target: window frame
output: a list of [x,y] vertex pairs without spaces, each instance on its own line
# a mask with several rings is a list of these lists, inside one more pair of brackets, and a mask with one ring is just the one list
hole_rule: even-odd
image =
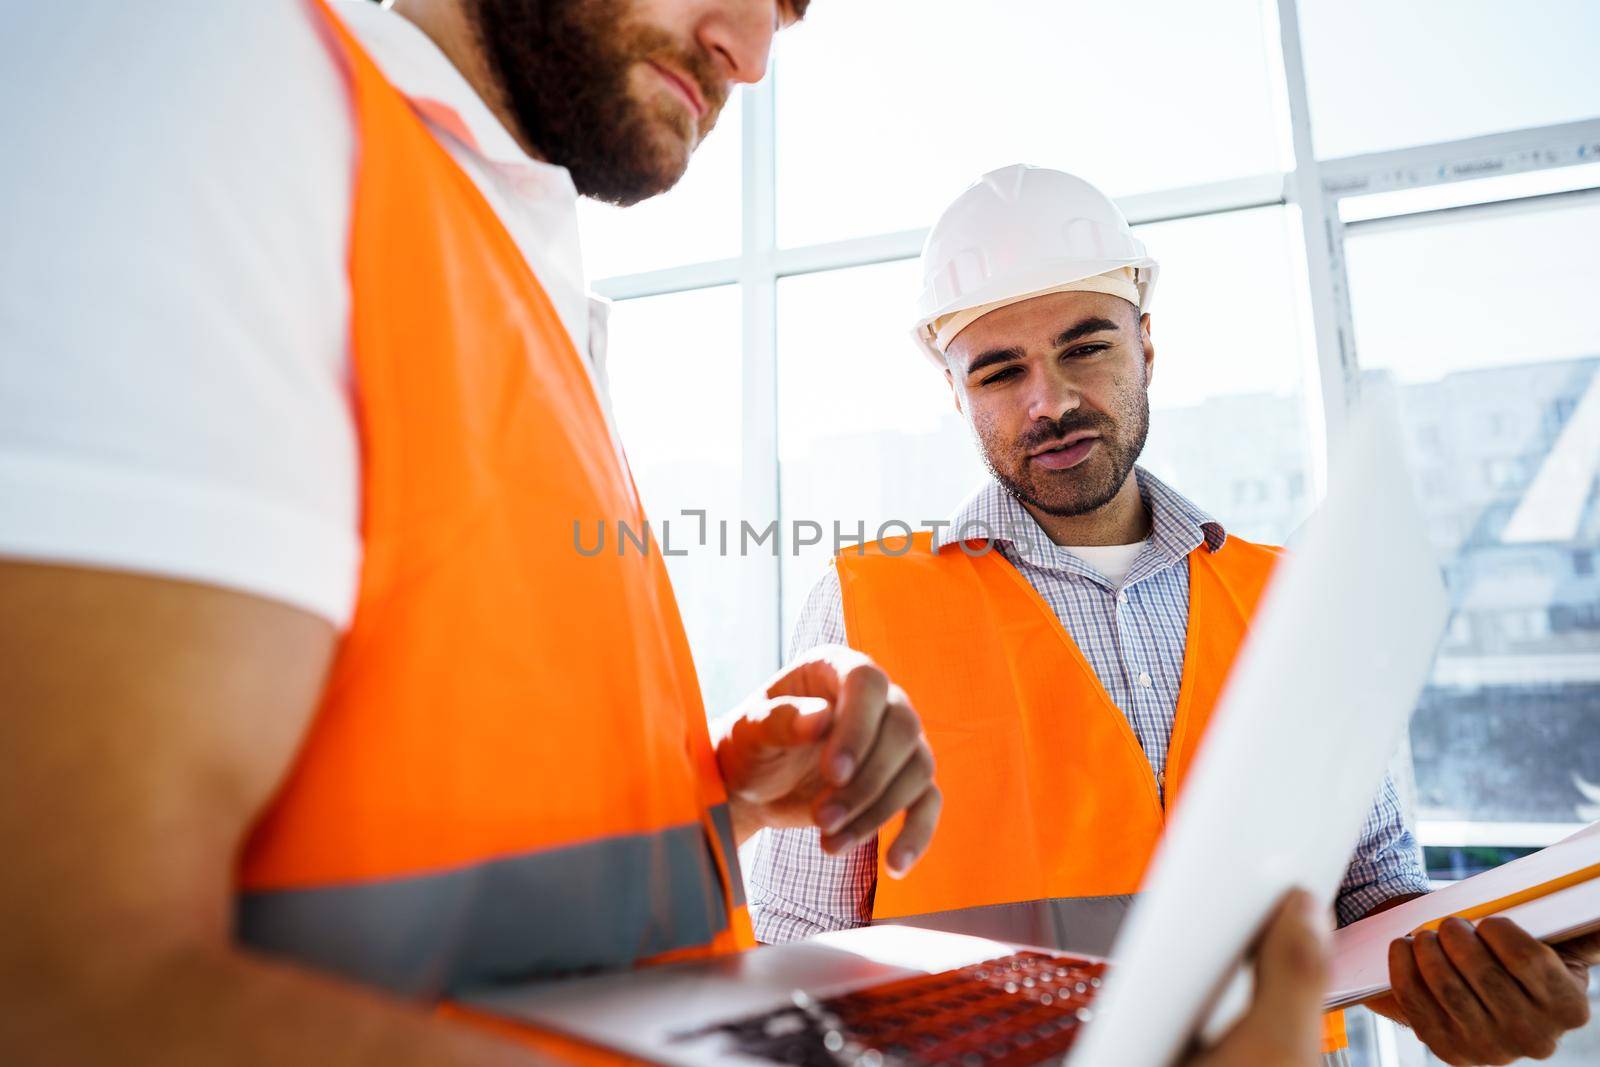
[[[1297,210],[1306,268],[1302,281],[1320,389],[1322,426],[1312,426],[1312,499],[1325,492],[1327,440],[1338,432],[1357,397],[1361,378],[1344,252],[1345,234],[1353,229],[1425,225],[1444,213],[1543,210],[1553,198],[1600,196],[1600,168],[1570,171],[1573,189],[1525,196],[1499,189],[1469,203],[1413,212],[1395,205],[1344,222],[1340,208],[1345,199],[1377,193],[1402,194],[1497,176],[1556,171],[1600,162],[1600,118],[1335,158],[1318,158],[1313,149],[1311,112],[1296,0],[1262,0],[1265,40],[1280,43],[1274,60],[1285,106],[1280,135],[1291,148],[1291,169],[1209,184],[1176,188],[1117,199],[1133,225],[1271,206]],[[743,92],[741,163],[741,250],[738,257],[602,279],[594,283],[597,293],[617,301],[728,284],[740,285],[742,316],[742,508],[745,516],[782,521],[778,440],[777,291],[780,278],[916,258],[927,230],[889,232],[810,246],[779,248],[777,240],[776,150],[774,75]],[[782,556],[754,552],[738,560],[742,610],[749,612],[740,647],[725,650],[752,683],[775,672],[785,657],[784,598],[806,592],[782,588]],[[1545,847],[1577,828],[1566,824],[1418,823],[1420,846]],[[1385,1067],[1401,1062],[1400,1046],[1410,1042],[1392,1024],[1375,1016],[1360,1019],[1365,1044]],[[1414,812],[1415,784],[1408,738],[1393,764],[1403,804]]]
[[[1263,0],[1264,38],[1281,46],[1273,60],[1287,106],[1280,135],[1292,147],[1291,170],[1118,198],[1133,225],[1271,206],[1286,206],[1297,211],[1306,264],[1305,297],[1318,371],[1323,426],[1313,427],[1312,496],[1320,499],[1326,482],[1326,441],[1338,432],[1357,396],[1361,377],[1344,255],[1344,237],[1352,228],[1422,225],[1446,212],[1540,210],[1553,198],[1600,196],[1600,176],[1571,191],[1522,196],[1492,192],[1481,202],[1409,213],[1402,210],[1345,222],[1339,206],[1346,198],[1443,186],[1482,178],[1580,166],[1600,161],[1600,118],[1336,158],[1318,158],[1313,149],[1311,112],[1296,0]],[[808,246],[780,248],[777,242],[776,150],[774,75],[743,91],[741,246],[740,256],[597,280],[596,292],[617,301],[728,284],[740,285],[742,297],[742,504],[745,515],[781,520],[778,443],[777,284],[784,277],[916,258],[927,230],[903,230]],[[782,558],[755,552],[740,561],[740,588],[751,611],[741,647],[730,650],[753,681],[779,668],[785,653],[783,597],[805,594],[781,587]],[[1424,824],[1418,830],[1425,845],[1546,844],[1558,839],[1565,826],[1494,828],[1494,824]],[[1404,798],[1414,795],[1407,751],[1397,764]]]

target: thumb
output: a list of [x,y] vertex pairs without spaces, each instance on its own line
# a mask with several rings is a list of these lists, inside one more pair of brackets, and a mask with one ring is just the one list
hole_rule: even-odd
[[752,728],[753,740],[763,746],[779,748],[796,747],[816,743],[824,737],[832,723],[832,704],[825,699],[814,697],[780,696],[761,701],[747,713],[747,720]]
[[732,795],[764,804],[790,793],[815,759],[796,758],[797,752],[814,743],[826,734],[832,720],[831,704],[819,698],[779,697],[756,700],[741,710],[731,729],[717,746],[717,760],[725,784]]
[[1288,895],[1267,928],[1259,947],[1254,1002],[1249,1015],[1269,1048],[1282,1051],[1286,1062],[1316,1063],[1321,1046],[1322,1003],[1328,978],[1328,918],[1313,896],[1299,889]]

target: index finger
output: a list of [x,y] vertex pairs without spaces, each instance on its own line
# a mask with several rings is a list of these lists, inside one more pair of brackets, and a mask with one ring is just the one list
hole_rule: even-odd
[[1453,1049],[1455,1040],[1444,1011],[1437,1003],[1422,976],[1415,957],[1413,938],[1405,937],[1390,942],[1388,957],[1392,994],[1404,1013],[1406,1022],[1417,1036],[1437,1054]]
[[938,823],[942,806],[942,794],[936,785],[930,784],[917,800],[906,808],[906,817],[900,831],[886,856],[886,863],[889,874],[896,878],[903,878],[926,852]]

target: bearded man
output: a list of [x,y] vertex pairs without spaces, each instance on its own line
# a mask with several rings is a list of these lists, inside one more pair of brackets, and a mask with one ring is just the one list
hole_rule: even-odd
[[[875,839],[825,806],[817,827],[765,834],[751,877],[757,937],[775,943],[876,921],[907,923],[1103,954],[1141,881],[1281,549],[1248,542],[1138,464],[1150,426],[1148,390],[1158,364],[1149,307],[1159,268],[1109,197],[1075,175],[1015,165],[985,175],[950,206],[931,231],[921,258],[925,285],[912,334],[919,349],[944,377],[992,476],[939,530],[841,552],[810,594],[793,639],[792,652],[843,642],[874,657],[915,700],[934,750],[946,808],[939,835],[915,871],[904,873],[880,856]],[[1502,919],[1474,927],[1453,919],[1439,931],[1395,944],[1390,962],[1394,995],[1374,1007],[1410,1024],[1446,1063],[1496,1063],[1553,1052],[1560,1034],[1586,1021],[1588,968],[1600,955],[1600,935],[1551,949]],[[1345,924],[1427,892],[1430,886],[1391,782],[1377,795],[1335,904]],[[1335,1065],[1347,1056],[1343,1020],[1335,1013],[1325,1023],[1323,1051]],[[1195,922],[1204,923],[1206,901],[1195,901]]]
[[[465,987],[733,951],[751,944],[735,849],[761,826],[806,824],[824,800],[858,811],[864,830],[886,808],[907,813],[901,845],[909,866],[926,846],[940,807],[915,713],[878,668],[841,648],[790,665],[723,721],[714,744],[660,554],[579,558],[569,540],[574,521],[643,521],[598,382],[599,353],[576,231],[579,194],[627,205],[673,186],[737,85],[762,78],[775,31],[801,17],[806,0],[401,0],[391,9],[367,2],[166,0],[153,4],[29,4],[7,14],[0,68],[22,106],[8,119],[0,286],[0,743],[9,764],[0,786],[1,901],[13,921],[0,950],[0,1060],[34,1064],[515,1064],[531,1052],[440,1015]],[[827,702],[802,715],[794,696]]]
[[[12,100],[0,196],[7,219],[0,255],[0,701],[0,903],[12,921],[0,945],[0,1061],[43,1065],[520,1065],[595,1052],[465,1016],[450,1000],[462,988],[734,951],[750,945],[735,848],[760,827],[812,825],[818,808],[845,809],[857,834],[904,813],[891,856],[908,870],[926,849],[941,805],[917,718],[901,691],[865,656],[833,648],[791,663],[708,735],[688,650],[658,555],[581,559],[566,538],[575,521],[643,521],[596,379],[600,352],[583,283],[574,205],[580,193],[626,205],[671,187],[736,85],[761,78],[775,30],[801,17],[807,0],[400,0],[396,2],[92,2],[9,11],[0,59]],[[1251,1016],[1193,1067],[1306,1063],[1325,966],[1316,921],[1301,899],[1282,909],[1259,948],[1261,988]]]

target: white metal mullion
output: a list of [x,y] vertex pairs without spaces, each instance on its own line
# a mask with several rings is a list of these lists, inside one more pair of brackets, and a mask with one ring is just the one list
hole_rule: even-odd
[[593,287],[596,293],[614,301],[656,296],[736,283],[742,280],[743,260],[735,258],[679,266],[627,275],[614,276],[597,281]]
[[1318,164],[1325,190],[1332,196],[1339,197],[1430,186],[1600,161],[1600,118],[1561,124],[1527,128],[1454,141],[1428,144],[1322,161]]
[[1427,846],[1458,847],[1489,846],[1512,848],[1546,848],[1584,829],[1584,823],[1521,823],[1478,821],[1444,821],[1424,820],[1418,822],[1416,831],[1420,843]]
[[1387,233],[1434,226],[1446,221],[1514,216],[1528,214],[1537,214],[1600,203],[1600,186],[1452,205],[1344,222],[1344,230],[1364,236],[1377,233]]
[[[1313,484],[1317,500],[1325,493],[1327,470],[1327,443],[1341,432],[1352,406],[1359,397],[1360,381],[1344,254],[1343,227],[1337,213],[1337,201],[1326,193],[1312,137],[1309,95],[1298,15],[1298,0],[1277,0],[1278,25],[1295,166],[1287,182],[1287,196],[1299,209],[1306,259],[1306,275],[1321,393],[1324,426],[1321,440],[1313,443]],[[1386,1019],[1374,1016],[1377,1067],[1400,1067],[1394,1031]],[[1407,736],[1391,761],[1391,770],[1404,785],[1407,796],[1414,796],[1414,773]]]
[[[771,70],[762,82],[745,90],[742,137],[742,247],[738,273],[742,303],[742,469],[741,514],[759,530],[780,517],[776,324],[776,275],[773,262],[776,241],[775,70]],[[783,656],[781,584],[781,552],[753,546],[746,554],[742,535],[735,542],[742,589],[752,593],[744,602],[751,610],[744,632],[741,662],[755,678],[763,678],[780,667]]]
[[1286,175],[1274,172],[1173,189],[1159,190],[1114,198],[1129,222],[1135,226],[1284,204],[1287,196]]
[[[757,112],[744,120],[744,236],[741,257],[680,265],[653,271],[608,277],[594,283],[596,292],[616,301],[744,282],[752,278],[785,277],[916,258],[926,237],[927,228],[877,234],[814,245],[777,249],[775,242],[775,216],[771,174],[762,173],[763,164],[749,156],[749,151],[773,151],[770,83],[765,84],[746,91],[748,104]],[[1135,226],[1284,204],[1286,175],[1271,173],[1194,186],[1156,191],[1115,198],[1129,222]]]
[[1323,448],[1313,451],[1313,473],[1319,499],[1327,476],[1325,442],[1337,436],[1359,391],[1359,375],[1345,269],[1342,228],[1332,201],[1324,194],[1322,176],[1313,146],[1309,101],[1296,0],[1277,0],[1278,23],[1295,165],[1286,185],[1289,199],[1298,207],[1305,249],[1312,325],[1321,388],[1324,423]]
[[[1292,202],[1305,205],[1305,175],[1313,170],[1327,199],[1454,183],[1479,178],[1600,162],[1600,118],[1320,161],[1310,154],[1308,115],[1302,79],[1289,78],[1290,119],[1299,167],[1289,175],[1267,174],[1116,198],[1131,224],[1140,225]],[[777,249],[773,240],[760,239],[766,228],[759,211],[752,232],[751,206],[771,209],[770,186],[762,204],[753,204],[749,184],[745,189],[746,248],[740,258],[679,265],[659,270],[605,278],[595,283],[595,291],[615,301],[743,282],[749,257],[773,259],[778,277],[868,265],[916,257],[927,229],[892,232],[809,246]],[[760,143],[772,145],[769,82],[747,92],[753,105],[763,112],[745,122],[746,146],[755,126],[766,126]],[[1301,60],[1284,52],[1285,76]],[[1563,196],[1564,192],[1528,198]],[[1376,219],[1348,225],[1368,225]]]
[[[1320,500],[1325,490],[1327,473],[1327,442],[1340,432],[1359,391],[1359,367],[1356,356],[1343,249],[1343,234],[1334,199],[1326,196],[1312,138],[1309,96],[1299,25],[1297,0],[1277,0],[1278,28],[1295,166],[1285,185],[1289,200],[1298,206],[1306,260],[1306,275],[1317,366],[1319,373],[1324,427],[1320,441],[1312,440],[1312,470],[1315,497]],[[1399,1067],[1393,1030],[1383,1028],[1387,1020],[1375,1018],[1376,1067]],[[1410,757],[1408,744],[1392,763],[1409,784]]]
[[919,255],[927,230],[916,229],[843,240],[821,244],[775,250],[774,266],[777,276],[784,277],[869,265],[913,258]]
[[[1273,173],[1201,185],[1115,198],[1131,225],[1140,225],[1284,204],[1285,200],[1285,175]],[[863,266],[915,258],[920,252],[928,231],[924,228],[871,235],[814,245],[775,249],[775,274],[784,277]]]

